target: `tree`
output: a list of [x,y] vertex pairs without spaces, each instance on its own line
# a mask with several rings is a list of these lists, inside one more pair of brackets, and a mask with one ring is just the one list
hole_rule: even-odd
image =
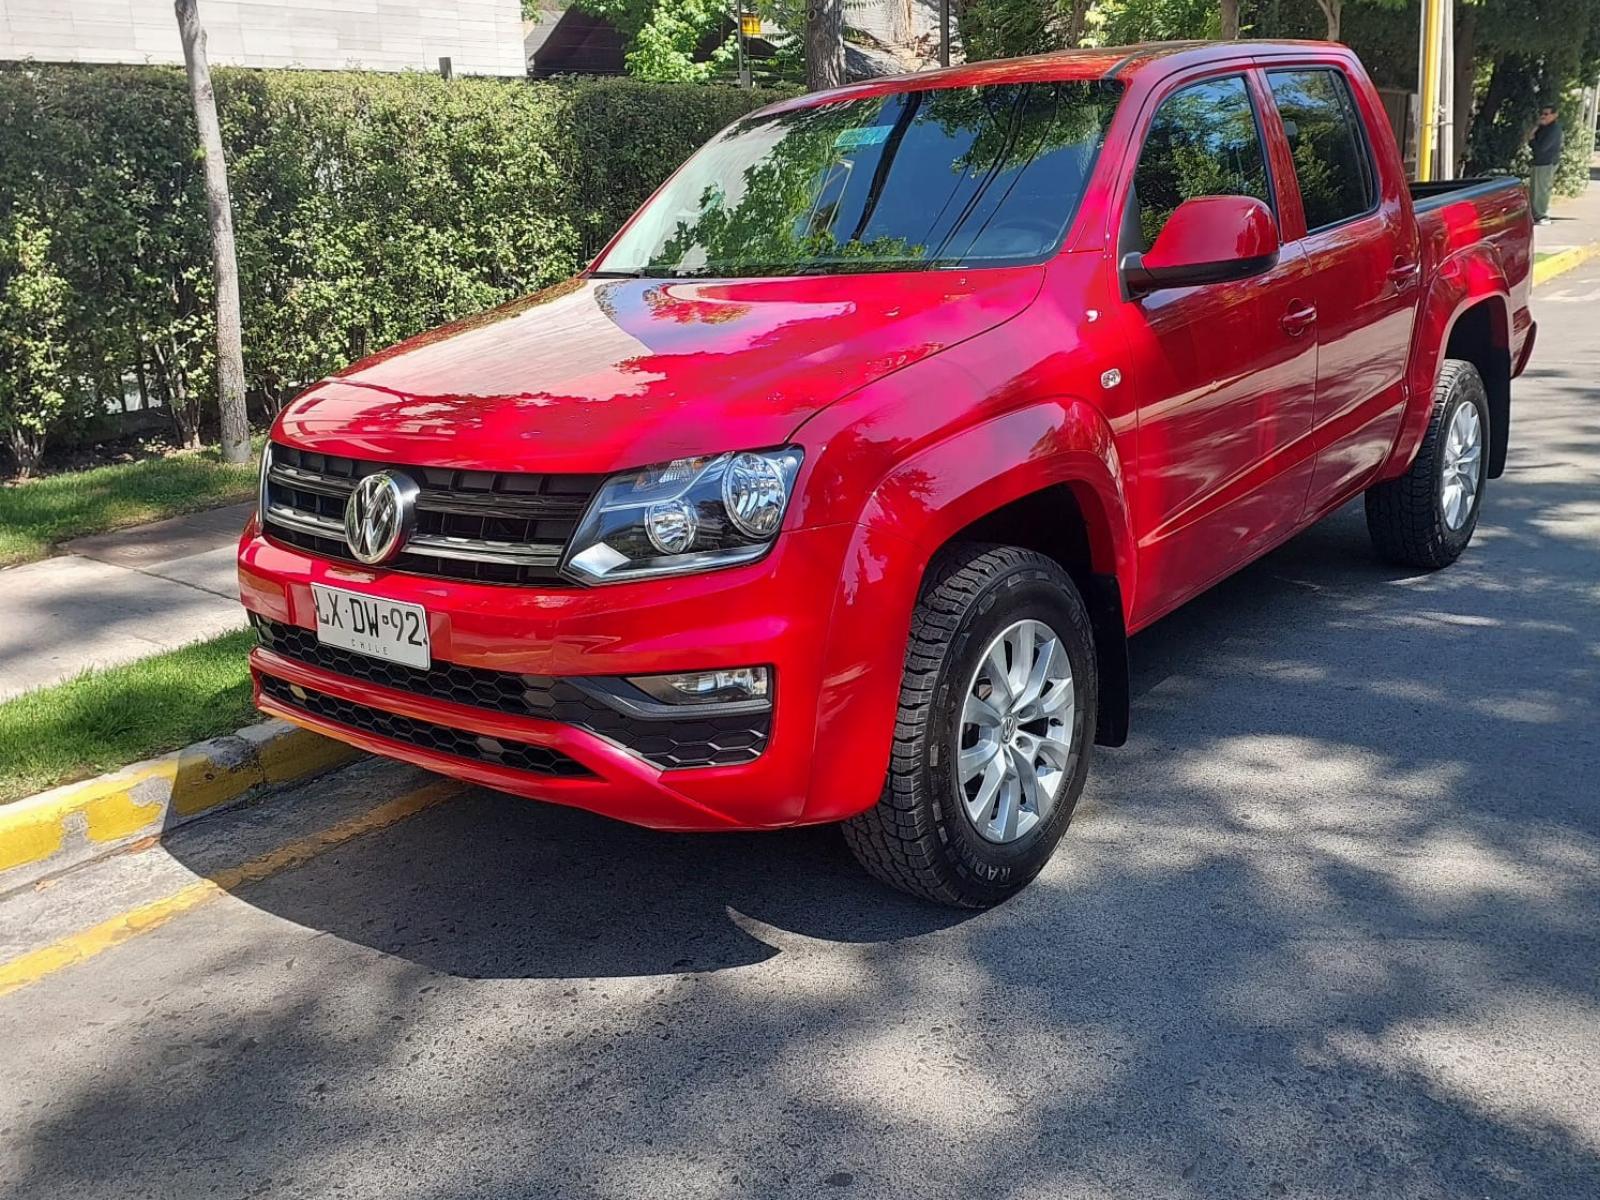
[[842,0],[811,0],[806,13],[805,46],[806,82],[808,89],[813,91],[838,86],[844,82],[843,10]]
[[198,15],[198,0],[174,0],[203,160],[203,178],[209,216],[215,289],[216,373],[221,430],[221,451],[224,462],[243,463],[250,459],[250,451],[242,351],[241,314],[233,223],[225,157],[215,99],[206,52],[206,37]]
[[625,63],[629,76],[659,82],[704,82],[729,69],[737,53],[737,36],[729,31],[708,55],[701,54],[701,49],[728,27],[729,7],[724,0],[574,0],[576,8],[606,19],[625,38]]
[[1219,14],[1220,24],[1220,37],[1225,40],[1238,39],[1240,31],[1240,0],[1220,0]]
[[47,440],[67,409],[73,384],[64,366],[65,350],[63,343],[68,287],[49,260],[50,238],[43,224],[30,214],[17,214],[0,229],[0,429],[21,477],[26,478],[38,463]]

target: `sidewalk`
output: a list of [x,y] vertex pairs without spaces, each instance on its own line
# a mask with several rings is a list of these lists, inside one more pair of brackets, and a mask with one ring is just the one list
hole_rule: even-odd
[[59,557],[0,571],[0,700],[71,678],[88,667],[126,663],[242,627],[247,622],[238,598],[234,561],[236,541],[254,505],[246,503],[71,541]]
[[1583,196],[1572,198],[1556,197],[1552,205],[1550,225],[1534,228],[1536,255],[1545,255],[1583,247],[1600,241],[1600,166],[1592,169],[1593,178]]

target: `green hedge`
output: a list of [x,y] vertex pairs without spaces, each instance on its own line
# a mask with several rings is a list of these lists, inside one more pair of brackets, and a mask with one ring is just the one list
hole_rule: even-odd
[[[435,324],[563,279],[580,266],[663,177],[718,128],[773,96],[729,87],[650,84],[621,80],[551,83],[360,73],[219,70],[216,80],[234,201],[243,297],[246,370],[253,393],[275,400],[359,356]],[[50,420],[58,433],[87,418],[94,392],[119,395],[124,378],[138,377],[148,392],[170,403],[186,435],[195,431],[213,391],[209,248],[192,119],[183,73],[175,68],[8,65],[0,73],[0,378],[31,379],[48,366],[78,397]],[[0,423],[8,432],[41,384],[0,385]],[[56,302],[56,319],[38,320],[40,296]]]

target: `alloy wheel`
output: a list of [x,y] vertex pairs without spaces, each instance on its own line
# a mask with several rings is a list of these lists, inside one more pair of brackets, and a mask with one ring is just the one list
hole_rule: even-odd
[[1022,838],[1048,817],[1067,778],[1072,749],[1075,706],[1072,670],[1063,640],[1044,622],[1029,619],[1014,623],[997,634],[984,651],[966,689],[957,730],[955,783],[958,802],[980,837],[1002,845]]
[[1461,530],[1470,516],[1481,481],[1482,449],[1482,424],[1476,405],[1463,402],[1456,408],[1447,431],[1442,459],[1442,477],[1441,500],[1445,525],[1453,532]]

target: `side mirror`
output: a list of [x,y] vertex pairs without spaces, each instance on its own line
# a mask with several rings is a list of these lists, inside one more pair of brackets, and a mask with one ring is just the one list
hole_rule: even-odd
[[1196,197],[1183,202],[1174,210],[1148,252],[1130,252],[1122,257],[1120,269],[1129,297],[1136,297],[1162,288],[1185,287],[1240,280],[1269,270],[1276,264],[1281,246],[1271,210],[1258,199],[1235,195]]

